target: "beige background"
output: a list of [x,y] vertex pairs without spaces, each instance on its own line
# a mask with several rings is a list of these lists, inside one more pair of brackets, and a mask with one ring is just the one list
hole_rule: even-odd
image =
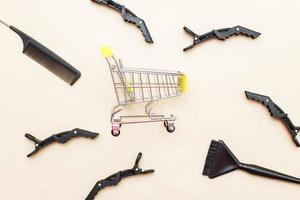
[[[98,195],[97,199],[109,200],[126,199],[160,200],[167,199],[185,199],[189,200],[208,199],[270,199],[297,198],[300,194],[298,185],[253,176],[237,171],[211,181],[201,174],[211,138],[224,140],[241,161],[258,164],[300,177],[300,155],[284,126],[277,120],[271,118],[264,107],[246,99],[243,92],[247,90],[268,95],[288,113],[295,124],[300,124],[299,69],[300,27],[299,1],[262,0],[243,1],[239,0],[211,1],[190,0],[186,1],[157,0],[147,1],[124,0],[120,1],[145,20],[155,42],[152,46],[145,43],[141,34],[135,27],[123,22],[119,14],[103,6],[98,6],[87,0],[26,0],[1,0],[0,18],[29,34],[64,58],[82,72],[82,77],[72,88],[21,53],[22,44],[18,36],[5,27],[0,25],[0,52],[1,56],[0,89],[1,96],[0,111],[1,130],[0,149],[0,199],[53,200],[83,200],[97,181],[117,171],[131,167],[139,150],[145,154],[140,165],[146,169],[155,168],[156,174],[126,179],[116,187],[107,189]],[[126,66],[141,67],[183,71],[189,75],[189,90],[185,96],[161,102],[157,111],[170,112],[177,116],[176,133],[172,135],[167,134],[161,123],[122,126],[122,135],[118,138],[113,138],[110,133],[110,109],[116,102],[108,66],[99,53],[99,46],[107,44],[113,48],[116,56],[123,59]],[[238,24],[262,32],[262,36],[256,40],[240,37],[231,38],[225,42],[214,40],[202,44],[187,53],[183,53],[182,49],[193,41],[181,28],[186,25],[201,35],[211,29],[229,27]],[[65,145],[54,144],[31,159],[27,159],[25,155],[33,150],[33,144],[23,137],[26,131],[42,139],[52,134],[76,127],[96,131],[102,134],[94,141],[82,139],[73,140]],[[129,113],[143,110],[142,105],[129,108]]]

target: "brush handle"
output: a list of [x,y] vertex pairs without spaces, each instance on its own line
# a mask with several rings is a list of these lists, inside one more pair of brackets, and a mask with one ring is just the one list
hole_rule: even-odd
[[255,165],[241,163],[240,166],[242,169],[248,172],[253,174],[267,177],[271,178],[278,179],[286,181],[300,184],[300,179],[295,177],[290,176],[285,174],[280,173],[266,168]]

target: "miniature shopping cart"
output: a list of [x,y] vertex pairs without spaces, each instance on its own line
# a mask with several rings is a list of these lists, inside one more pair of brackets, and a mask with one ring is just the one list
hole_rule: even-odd
[[[122,124],[146,123],[149,122],[163,122],[167,131],[171,133],[175,131],[174,121],[177,119],[171,114],[158,114],[152,112],[153,108],[157,105],[159,100],[174,97],[181,96],[185,89],[186,76],[182,72],[159,71],[160,70],[143,69],[123,68],[121,61],[117,61],[108,47],[102,48],[102,52],[108,63],[110,70],[118,103],[112,110],[111,115],[112,130],[111,131],[112,135],[116,137],[120,135],[120,129]],[[117,115],[128,105],[134,104],[146,102],[145,109],[145,114],[141,115]]]

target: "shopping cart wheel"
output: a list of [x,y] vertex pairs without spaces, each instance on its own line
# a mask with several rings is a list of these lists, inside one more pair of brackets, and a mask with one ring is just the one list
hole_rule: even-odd
[[120,131],[121,125],[120,123],[113,123],[112,126],[111,134],[115,137],[118,137],[120,135]]
[[171,122],[171,123],[167,121],[164,121],[164,125],[166,129],[169,133],[173,133],[175,131],[175,127],[174,123]]
[[120,134],[120,130],[111,130],[111,133],[114,137],[118,137]]
[[175,130],[175,126],[174,125],[172,126],[167,126],[166,128],[169,133],[173,133]]

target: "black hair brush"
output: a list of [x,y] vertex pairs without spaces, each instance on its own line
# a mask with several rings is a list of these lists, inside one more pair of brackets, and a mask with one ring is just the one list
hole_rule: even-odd
[[214,178],[238,169],[241,169],[253,174],[263,176],[270,178],[277,179],[300,184],[300,179],[298,178],[287,175],[268,169],[255,165],[247,164],[240,162],[234,155],[222,140],[218,141],[212,140],[209,149],[207,156],[206,161],[203,172],[203,175],[207,176],[210,178]]
[[1,23],[9,28],[17,34],[19,35],[22,40],[23,44],[23,53],[40,64],[53,73],[71,85],[72,85],[79,79],[81,75],[80,71],[79,71],[68,63],[53,52],[23,32],[13,26],[11,26],[0,20],[0,24]]

